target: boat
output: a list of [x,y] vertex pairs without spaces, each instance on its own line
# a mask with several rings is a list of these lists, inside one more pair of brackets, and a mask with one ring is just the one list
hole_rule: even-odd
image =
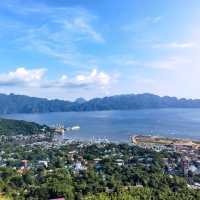
[[79,130],[80,130],[80,126],[76,125],[78,126],[72,126],[71,129],[72,131]]

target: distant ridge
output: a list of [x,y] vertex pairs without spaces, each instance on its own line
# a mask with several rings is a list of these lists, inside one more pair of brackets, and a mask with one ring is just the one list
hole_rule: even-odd
[[183,98],[179,99],[175,97],[171,97],[167,96],[162,97],[152,94],[146,93],[144,94],[137,94],[119,95],[101,98],[95,98],[88,101],[82,98],[80,98],[73,102],[55,99],[56,100],[49,100],[44,98],[28,97],[30,96],[12,94],[8,95],[4,94],[0,94],[0,114],[23,113],[36,113],[57,112],[80,111],[119,110],[143,109],[154,108],[200,108],[200,99],[187,99]]
[[86,102],[87,101],[83,98],[78,98],[74,101],[77,103],[81,104]]

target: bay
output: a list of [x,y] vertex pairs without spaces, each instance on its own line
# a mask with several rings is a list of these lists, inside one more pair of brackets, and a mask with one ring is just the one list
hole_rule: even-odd
[[30,121],[51,126],[57,124],[62,124],[68,127],[79,125],[81,130],[76,131],[72,131],[66,132],[64,136],[65,138],[83,140],[89,140],[93,138],[106,138],[112,141],[123,142],[129,141],[131,135],[139,134],[156,135],[183,138],[200,139],[200,109],[145,109],[143,110],[117,111],[103,111],[81,112],[74,112],[29,114],[17,114],[1,115],[1,117],[12,119],[14,119]]

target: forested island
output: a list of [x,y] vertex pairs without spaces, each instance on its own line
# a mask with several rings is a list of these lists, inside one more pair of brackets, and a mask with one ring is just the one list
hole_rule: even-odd
[[157,95],[151,94],[145,93],[147,94],[139,94],[119,95],[101,98],[95,98],[87,101],[82,98],[80,98],[75,101],[67,101],[55,99],[56,100],[48,100],[48,99],[32,97],[21,95],[9,94],[11,95],[0,94],[0,114],[21,113],[36,113],[57,112],[80,111],[90,111],[113,110],[125,110],[138,109],[142,109],[155,108],[153,109],[162,108],[200,108],[200,99],[184,99],[186,98],[179,99],[175,97],[171,97],[167,96],[161,97]]
[[[1,119],[1,129],[5,129],[4,133],[11,127],[13,131],[5,135],[1,134],[0,139],[0,198],[12,200],[44,200],[61,198],[67,200],[147,200],[151,199],[156,200],[193,200],[200,199],[200,174],[193,171],[192,168],[186,173],[185,168],[186,163],[184,156],[173,148],[162,148],[158,151],[138,145],[128,144],[118,144],[110,142],[103,142],[59,140],[53,137],[47,137],[49,133],[48,127],[22,121],[8,120]],[[21,127],[24,131],[22,136],[19,135]],[[198,162],[199,149],[196,149]],[[198,164],[191,161],[194,166]],[[17,130],[13,129],[16,125]]]

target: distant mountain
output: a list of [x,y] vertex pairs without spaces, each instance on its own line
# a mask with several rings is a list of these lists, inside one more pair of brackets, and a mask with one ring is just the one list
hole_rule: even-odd
[[95,98],[88,101],[84,99],[80,98],[73,102],[69,101],[60,100],[54,99],[56,100],[48,100],[48,99],[32,97],[21,95],[9,94],[11,95],[0,94],[0,114],[19,113],[35,113],[56,112],[79,111],[84,111],[107,110],[126,110],[135,109],[158,108],[200,108],[200,99],[179,99],[175,97],[171,97],[167,96],[162,97],[155,95],[146,93],[144,94],[139,94],[119,95],[101,98]]
[[87,101],[83,98],[77,98],[75,101],[76,103],[81,104],[86,102]]
[[21,95],[9,94],[11,95],[0,94],[0,113],[6,114],[9,113],[35,113],[54,112],[69,111],[74,103],[68,101],[56,100],[48,100],[48,99],[32,97]]

